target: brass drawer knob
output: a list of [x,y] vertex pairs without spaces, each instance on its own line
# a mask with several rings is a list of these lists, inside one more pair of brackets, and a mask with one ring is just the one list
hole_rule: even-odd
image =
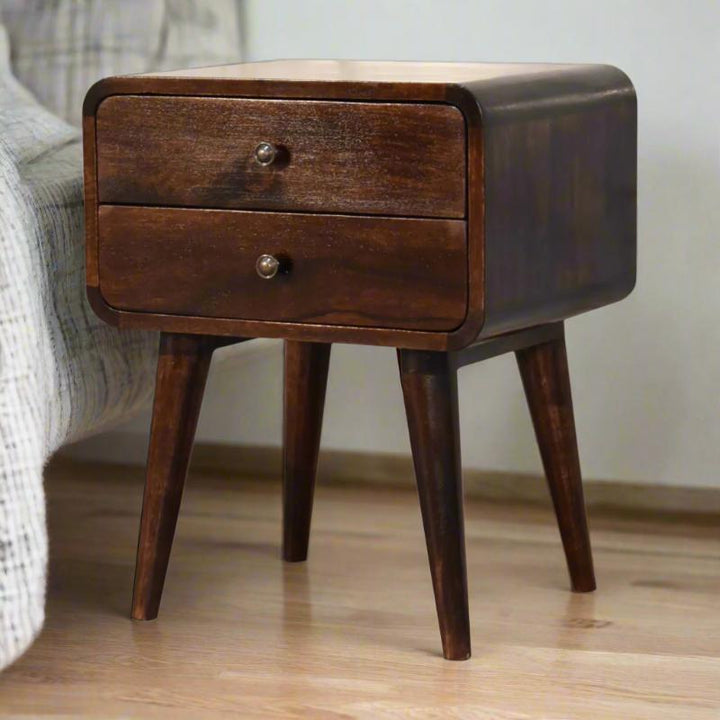
[[254,152],[254,156],[257,163],[263,166],[269,166],[275,161],[278,155],[278,148],[272,143],[264,141],[257,145]]
[[268,254],[261,254],[256,261],[256,271],[259,276],[264,279],[271,279],[276,276],[280,268],[280,261],[275,256]]

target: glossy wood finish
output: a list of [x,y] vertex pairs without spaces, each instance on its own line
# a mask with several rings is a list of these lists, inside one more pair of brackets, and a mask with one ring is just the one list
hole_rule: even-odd
[[[84,108],[88,296],[97,313],[116,326],[251,337],[279,337],[318,342],[357,342],[427,350],[455,350],[507,331],[555,321],[618,300],[632,290],[635,274],[636,100],[631,83],[619,69],[598,65],[379,63],[316,61],[281,61],[107,79],[90,89]],[[98,155],[114,154],[113,148],[100,147],[95,116],[106,106],[112,108],[118,96],[134,96],[142,106],[163,96],[195,107],[198,100],[252,98],[262,101],[321,101],[351,109],[368,101],[402,107],[436,105],[459,110],[464,118],[467,156],[463,181],[467,190],[467,270],[468,306],[463,322],[451,329],[407,329],[408,324],[376,327],[322,321],[304,323],[263,321],[245,317],[209,317],[195,312],[181,315],[112,308],[100,293],[98,225]],[[402,179],[394,172],[375,180],[381,186],[392,176],[398,188],[416,186],[413,166],[405,166]],[[137,132],[133,164],[156,150]],[[349,176],[339,169],[322,182],[346,187]],[[146,203],[172,203],[172,187],[168,195],[148,193]],[[161,171],[141,183],[167,187]],[[406,139],[398,123],[398,143],[405,148]],[[187,154],[196,152],[188,142]]]
[[[117,96],[106,99],[97,110],[97,125],[99,202],[104,203],[197,207],[461,218],[466,214],[465,125],[462,113],[451,105],[135,96]],[[254,150],[261,141],[269,141],[281,149],[276,161],[265,167],[254,161]]]
[[316,476],[331,345],[287,341],[285,345],[284,372],[283,488],[283,559],[290,562],[304,561],[307,557]]
[[464,660],[470,657],[471,651],[464,532],[457,383],[456,370],[448,354],[402,350],[398,354],[401,380],[433,586],[439,622],[444,658],[451,660]]
[[[463,221],[182,209],[101,206],[99,214],[100,254],[100,290],[107,303],[119,309],[222,318],[235,317],[274,322],[313,323],[433,330],[451,329],[462,323],[467,310],[467,258],[465,225]],[[283,258],[289,269],[270,280],[258,277],[255,266],[257,258],[265,252]]]
[[137,555],[131,614],[135,620],[151,620],[157,617],[197,423],[212,353],[217,345],[214,339],[200,336],[174,335],[162,333],[160,342],[153,414]]
[[565,343],[563,337],[518,351],[516,355],[560,531],[573,590],[577,592],[589,592],[596,588],[591,547],[586,517]]

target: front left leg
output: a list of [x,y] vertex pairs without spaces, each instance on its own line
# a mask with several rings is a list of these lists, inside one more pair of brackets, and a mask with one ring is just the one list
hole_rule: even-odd
[[157,617],[195,434],[196,427],[213,350],[220,344],[217,339],[205,336],[161,333],[149,450],[136,564],[131,613],[133,620],[151,620]]

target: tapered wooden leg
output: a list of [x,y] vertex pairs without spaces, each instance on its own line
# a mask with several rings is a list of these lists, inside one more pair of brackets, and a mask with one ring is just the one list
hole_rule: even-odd
[[563,337],[555,340],[518,351],[516,355],[559,527],[573,590],[577,592],[593,591],[596,586],[583,494],[565,343]]
[[292,562],[303,561],[307,558],[314,489],[317,468],[331,344],[285,341],[284,433],[283,474],[283,559]]
[[469,658],[471,653],[464,536],[457,384],[456,369],[447,353],[402,350],[398,352],[401,379],[417,483],[444,655],[447,660],[462,660]]
[[211,338],[195,335],[163,334],[160,343],[150,443],[136,566],[132,605],[132,618],[139,620],[150,620],[157,617],[196,427],[212,353],[217,344]]

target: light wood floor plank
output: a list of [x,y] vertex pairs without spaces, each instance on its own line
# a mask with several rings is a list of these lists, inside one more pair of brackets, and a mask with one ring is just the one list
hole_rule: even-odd
[[717,720],[720,716],[720,533],[716,524],[590,514],[599,590],[590,596],[570,594],[558,535],[550,509],[469,501],[466,522],[474,658],[462,664],[442,661],[417,499],[410,491],[332,486],[318,488],[309,563],[284,566],[279,559],[280,519],[279,483],[200,475],[189,478],[159,621],[133,624],[128,618],[142,479],[139,469],[65,463],[51,468],[48,479],[51,560],[47,627],[28,655],[0,677],[0,716],[190,718],[407,718],[509,720],[574,718]]

